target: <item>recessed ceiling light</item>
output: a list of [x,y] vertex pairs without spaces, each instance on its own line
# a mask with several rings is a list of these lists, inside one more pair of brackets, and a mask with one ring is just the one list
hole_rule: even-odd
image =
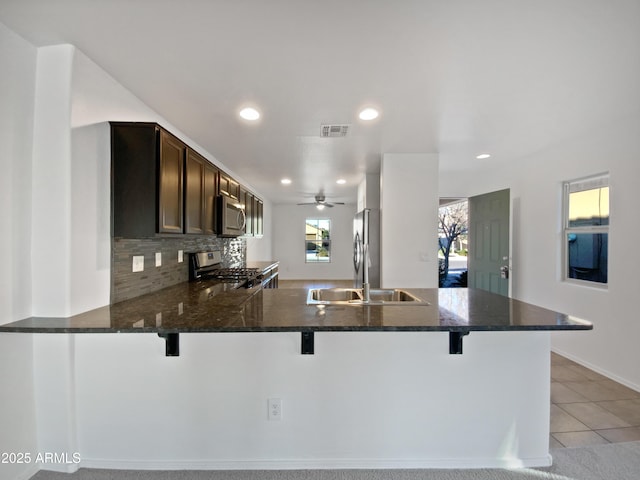
[[486,153],[484,153],[476,156],[477,159],[485,159],[490,158],[491,155]]
[[359,114],[359,118],[362,120],[372,120],[378,117],[379,113],[376,109],[372,108],[364,108]]
[[242,109],[239,113],[239,114],[243,119],[247,120],[254,121],[260,118],[260,114],[256,109],[249,107]]
[[282,177],[281,182],[284,185],[288,185],[292,183],[292,180],[288,178],[283,178]]
[[346,184],[346,180],[341,178],[341,179],[336,180],[336,183],[341,185]]

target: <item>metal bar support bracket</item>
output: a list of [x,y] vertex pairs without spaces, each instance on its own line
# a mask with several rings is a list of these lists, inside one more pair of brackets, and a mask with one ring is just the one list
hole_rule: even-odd
[[166,356],[179,356],[179,333],[158,333],[158,336],[165,339],[166,344],[165,353]]
[[463,354],[463,337],[470,333],[467,331],[449,331],[449,354]]
[[314,355],[314,331],[301,331],[301,354],[306,355]]

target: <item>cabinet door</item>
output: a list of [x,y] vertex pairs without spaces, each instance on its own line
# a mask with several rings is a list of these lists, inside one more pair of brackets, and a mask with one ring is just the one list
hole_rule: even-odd
[[205,162],[204,167],[204,234],[210,235],[216,233],[216,197],[218,194],[217,188],[218,184],[218,169],[208,162]]
[[263,202],[260,200],[254,197],[255,199],[254,208],[255,206],[254,213],[254,236],[263,236]]
[[159,130],[155,124],[111,122],[111,147],[112,209],[113,236],[123,238],[138,238],[153,237],[158,231],[157,208]]
[[239,183],[237,182],[227,174],[224,172],[220,171],[219,178],[219,193],[226,195],[239,200]]
[[176,138],[162,129],[160,135],[160,143],[158,209],[158,233],[183,233],[183,175],[186,146]]
[[204,193],[204,167],[206,160],[198,154],[192,150],[188,148],[185,166],[185,233],[190,234],[203,234],[205,229],[204,222],[204,202],[205,198]]
[[246,192],[245,197],[245,204],[246,224],[245,231],[246,235],[250,236],[254,235],[254,196],[250,192]]

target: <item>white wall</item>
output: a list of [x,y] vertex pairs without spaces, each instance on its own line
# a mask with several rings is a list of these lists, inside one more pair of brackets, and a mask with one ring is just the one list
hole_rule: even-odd
[[[274,258],[280,262],[279,271],[280,279],[337,279],[350,280],[354,278],[353,261],[353,220],[355,213],[355,204],[349,204],[342,206],[336,206],[319,211],[313,206],[279,205],[273,205],[273,218],[274,240],[273,248]],[[331,263],[305,263],[305,222],[307,218],[331,219]]]
[[274,238],[276,233],[273,228],[273,206],[271,202],[263,198],[264,205],[263,214],[263,225],[264,237],[246,237],[247,259],[250,261],[266,261],[277,260],[272,251]]
[[[2,228],[0,236],[0,249],[3,253],[3,261],[0,270],[0,325],[31,316],[31,250],[29,240],[31,236],[31,175],[34,99],[36,71],[36,49],[0,23],[0,63],[2,70],[0,77],[0,169],[0,224]],[[0,452],[32,452],[37,450],[33,380],[33,336],[20,334],[0,334],[0,426]],[[0,464],[0,479],[5,480],[29,477],[33,471],[33,464]]]
[[[300,333],[181,334],[180,357],[165,357],[163,342],[154,335],[140,334],[101,335],[93,334],[75,335],[78,442],[85,467],[157,469],[400,468],[548,465],[549,393],[549,332],[474,332],[464,339],[464,355],[448,355],[448,333],[384,332],[316,333],[315,355],[300,355]],[[282,421],[267,421],[267,398],[282,398]]]
[[437,288],[438,282],[437,238],[438,188],[438,156],[434,154],[384,154],[381,166],[381,286],[387,288],[406,287]]
[[[640,257],[636,254],[639,237],[637,185],[640,178],[640,113],[601,126],[578,137],[551,146],[527,158],[512,159],[506,167],[496,168],[490,163],[486,170],[441,177],[441,196],[467,196],[511,187],[513,207],[513,297],[584,318],[595,323],[592,332],[558,333],[552,336],[554,349],[640,391],[640,351],[637,347],[640,331],[636,301],[640,287]],[[610,172],[610,192],[611,214],[609,253],[609,289],[603,290],[561,282],[561,182],[607,171]]]

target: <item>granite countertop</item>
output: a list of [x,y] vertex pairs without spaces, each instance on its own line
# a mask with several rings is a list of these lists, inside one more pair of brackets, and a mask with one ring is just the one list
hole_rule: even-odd
[[274,267],[278,266],[279,262],[277,261],[249,261],[245,263],[247,268],[254,268],[262,272],[268,271]]
[[33,317],[0,326],[0,332],[57,333],[81,333],[154,332],[162,334],[190,332],[319,331],[444,331],[465,333],[471,331],[551,330],[592,330],[592,324],[578,318],[480,290],[456,288],[448,289],[405,289],[431,304],[410,306],[384,305],[342,305],[318,306],[306,304],[307,289],[262,289],[258,286],[248,289],[232,289],[228,284],[210,281],[180,284],[136,298],[66,318]]

